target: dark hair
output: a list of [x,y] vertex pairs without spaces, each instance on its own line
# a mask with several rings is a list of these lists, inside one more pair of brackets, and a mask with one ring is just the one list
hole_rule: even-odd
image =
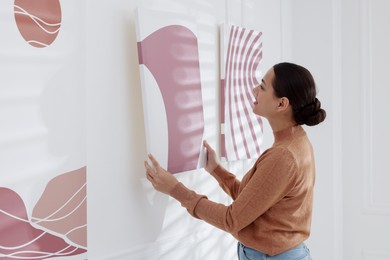
[[272,83],[275,95],[280,98],[285,97],[288,99],[293,111],[294,118],[297,124],[301,125],[305,124],[309,126],[313,126],[323,122],[326,116],[326,111],[321,108],[321,102],[316,97],[317,92],[315,82],[310,72],[304,67],[294,64],[285,62],[274,65],[273,70],[274,68],[275,77]]

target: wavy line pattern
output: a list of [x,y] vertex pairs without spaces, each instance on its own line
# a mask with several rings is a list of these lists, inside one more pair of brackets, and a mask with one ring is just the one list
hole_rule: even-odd
[[29,223],[29,220],[27,219],[21,218],[17,216],[5,211],[1,209],[0,208],[0,213],[4,213],[3,214],[15,219],[23,222]]
[[0,244],[0,249],[6,250],[10,250],[19,249],[27,246],[35,242],[47,233],[45,232],[43,232],[35,238],[29,241],[24,244],[16,246],[1,246]]
[[[73,194],[71,198],[70,198],[61,206],[58,209],[48,216],[47,215],[44,219],[32,218],[35,223],[38,223],[44,221],[55,221],[60,220],[66,218],[69,214],[66,215],[55,219],[50,218],[57,213],[73,200],[77,195],[78,194],[82,191],[85,193],[86,193],[85,189],[86,187],[86,183],[84,183],[79,190],[77,190],[75,194]],[[79,208],[81,204],[85,201],[86,197],[85,195],[83,199],[77,207],[70,212],[70,214],[74,212],[77,208]]]
[[31,45],[32,45],[36,47],[40,46],[41,47],[48,47],[49,45],[44,43],[33,40],[28,40],[30,41],[26,41]]
[[4,260],[17,259],[25,259],[29,260],[36,259],[45,259],[58,256],[69,256],[81,254],[86,252],[86,250],[77,246],[71,245],[61,238],[48,232],[35,228],[28,220],[26,209],[21,197],[15,192],[7,188],[0,187],[0,259]]
[[[84,167],[58,176],[49,182],[40,199],[34,207],[31,220],[33,224],[54,232],[61,234],[65,236],[74,243],[81,247],[86,248],[87,246],[87,236],[86,231],[87,227],[86,210],[86,167]],[[71,232],[69,231],[76,229],[74,228],[78,227],[77,231]]]
[[[36,251],[32,250],[26,251],[20,251],[6,255],[4,255],[0,254],[0,257],[6,257],[12,259],[44,259],[53,257],[58,256],[66,256],[73,255],[74,252],[76,252],[77,248],[73,248],[70,245],[58,251],[53,253],[42,251]],[[66,250],[71,248],[71,250],[70,251],[66,251]]]
[[61,27],[61,8],[59,0],[15,0],[14,5],[14,14],[16,23],[21,34],[26,41],[31,45],[38,48],[48,47],[56,39]]
[[84,230],[87,226],[87,224],[83,225],[75,227],[67,232],[65,235],[67,236],[73,232],[76,232],[80,230]]
[[221,137],[222,147],[221,151],[222,157],[229,161],[256,158],[261,154],[262,133],[263,125],[261,118],[257,116],[252,112],[254,98],[252,90],[258,84],[259,66],[262,60],[262,33],[236,26],[225,26],[221,30],[222,33],[221,50],[223,50],[222,57],[223,58],[221,72],[222,77],[221,81],[222,93],[222,115],[221,119],[222,127]]

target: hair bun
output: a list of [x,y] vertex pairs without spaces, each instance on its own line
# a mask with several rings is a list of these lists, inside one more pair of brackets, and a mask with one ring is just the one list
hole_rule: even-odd
[[313,126],[318,124],[324,121],[326,117],[326,112],[325,110],[321,108],[321,103],[316,97],[315,100],[312,102],[303,106],[295,111],[294,115],[296,122],[301,125],[305,124],[309,126]]

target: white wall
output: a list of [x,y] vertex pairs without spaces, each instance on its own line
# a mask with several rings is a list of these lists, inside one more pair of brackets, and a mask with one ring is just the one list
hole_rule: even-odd
[[[343,67],[343,85],[342,89],[343,101],[341,108],[344,113],[342,129],[343,138],[342,142],[344,151],[343,156],[344,219],[343,232],[345,239],[344,253],[345,259],[382,260],[390,259],[389,241],[390,225],[390,183],[388,149],[390,142],[390,120],[388,115],[387,100],[390,92],[388,85],[388,62],[390,58],[390,37],[388,33],[389,16],[390,2],[383,0],[363,0],[359,1],[345,0],[342,5],[343,15],[343,44],[342,49]],[[359,235],[355,235],[358,230]]]
[[390,2],[385,0],[361,0],[325,1],[296,0],[282,3],[288,5],[284,10],[291,10],[291,31],[288,35],[291,45],[288,49],[293,61],[305,64],[312,69],[320,91],[319,95],[329,115],[323,126],[308,130],[316,149],[317,167],[316,195],[312,237],[309,241],[315,259],[336,259],[381,260],[390,259],[389,242],[388,235],[390,231],[390,201],[388,156],[390,121],[386,113],[389,93],[388,82],[388,61],[390,57],[390,38],[387,29],[389,22],[388,11],[390,7]]

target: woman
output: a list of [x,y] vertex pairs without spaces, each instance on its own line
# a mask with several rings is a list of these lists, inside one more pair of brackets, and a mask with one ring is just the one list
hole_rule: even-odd
[[239,260],[248,259],[272,259],[276,260],[293,259],[311,259],[309,251],[303,242],[309,237],[312,213],[313,191],[315,179],[315,166],[312,146],[304,130],[301,125],[305,124],[311,126],[321,123],[326,117],[326,113],[321,107],[321,103],[316,97],[316,89],[314,79],[308,70],[299,65],[288,63],[281,63],[272,67],[265,75],[260,85],[254,88],[253,92],[256,98],[253,109],[254,113],[267,119],[273,131],[275,143],[260,156],[250,171],[240,181],[219,164],[215,151],[205,142],[208,158],[205,169],[218,181],[220,185],[234,200],[230,206],[215,203],[187,188],[175,178],[172,174],[161,168],[153,156],[149,155],[155,170],[145,161],[146,175],[156,190],[167,194],[178,200],[187,209],[190,214],[232,234],[238,241],[238,256]]

